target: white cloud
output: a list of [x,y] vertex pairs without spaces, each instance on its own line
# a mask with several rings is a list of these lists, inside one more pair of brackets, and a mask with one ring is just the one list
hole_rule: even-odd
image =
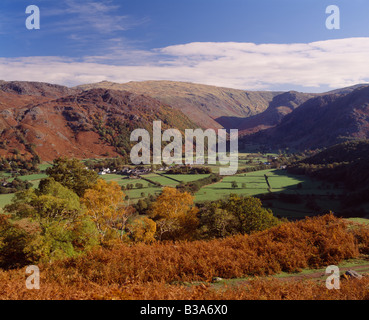
[[39,81],[63,84],[69,86],[106,80],[117,82],[152,80],[169,80],[184,81],[251,90],[268,89],[280,87],[292,89],[297,87],[316,88],[317,93],[323,87],[337,88],[369,81],[369,66],[368,62],[369,44],[369,38],[349,38],[347,39],[331,40],[302,44],[262,44],[225,42],[227,43],[202,43],[198,42],[171,46],[148,51],[131,49],[122,51],[119,47],[105,56],[87,57],[76,59],[57,57],[36,57],[0,58],[0,79],[7,80],[18,80]]
[[42,16],[49,17],[61,16],[63,17],[62,21],[52,22],[53,30],[59,30],[59,32],[74,32],[89,31],[93,30],[95,33],[108,34],[117,31],[124,31],[132,27],[135,24],[128,15],[119,15],[119,6],[112,4],[111,0],[95,1],[88,0],[83,2],[74,0],[65,0],[60,7],[45,10]]

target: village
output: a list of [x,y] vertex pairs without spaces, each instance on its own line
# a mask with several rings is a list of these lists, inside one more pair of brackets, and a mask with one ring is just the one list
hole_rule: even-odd
[[[127,178],[133,179],[138,178],[143,175],[146,175],[153,172],[154,171],[152,167],[145,167],[139,166],[134,168],[130,168],[126,167],[119,171],[115,169],[106,168],[102,168],[98,173],[98,175],[114,174],[123,175]],[[161,167],[156,171],[165,171],[170,170],[173,166],[165,166]]]

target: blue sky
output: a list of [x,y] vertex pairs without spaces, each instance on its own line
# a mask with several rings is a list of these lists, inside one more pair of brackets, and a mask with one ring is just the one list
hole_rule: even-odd
[[[30,80],[57,83],[71,86],[83,83],[107,80],[119,82],[151,80],[169,80],[186,81],[252,90],[294,90],[318,92],[369,80],[369,70],[365,63],[369,53],[369,0],[205,0],[90,0],[0,0],[0,80]],[[37,5],[41,12],[41,30],[27,30],[25,26],[25,8],[29,5]],[[336,5],[340,8],[341,30],[328,30],[325,25],[327,5]]]

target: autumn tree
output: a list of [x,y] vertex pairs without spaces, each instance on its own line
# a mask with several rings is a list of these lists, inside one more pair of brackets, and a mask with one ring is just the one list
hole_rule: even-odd
[[10,205],[5,206],[6,211],[13,214],[18,218],[30,218],[37,221],[41,225],[47,225],[52,222],[59,222],[66,221],[71,222],[81,215],[83,210],[80,203],[79,198],[73,191],[63,186],[52,178],[48,178],[41,181],[38,189],[30,189],[16,193]]
[[19,192],[13,198],[11,204],[5,206],[4,210],[11,215],[14,221],[18,221],[24,219],[37,224],[39,226],[39,230],[32,238],[27,241],[27,245],[24,250],[30,260],[35,261],[46,261],[55,260],[66,257],[74,256],[97,245],[97,231],[91,220],[84,215],[84,209],[81,205],[79,198],[73,191],[65,187],[52,178],[48,178],[41,181],[38,189],[31,189]]
[[198,209],[194,206],[193,197],[192,195],[186,192],[182,193],[177,189],[168,187],[164,187],[162,193],[153,204],[150,215],[157,225],[157,238],[160,240],[171,239],[169,240],[188,239],[192,237],[198,225],[198,220],[197,215]]
[[81,202],[85,204],[87,211],[87,215],[91,217],[95,224],[103,240],[110,237],[123,239],[124,230],[128,219],[132,214],[132,211],[127,208],[124,203],[124,194],[119,185],[115,181],[109,182],[109,183],[102,179],[98,179],[97,183],[90,188],[86,190]]
[[245,234],[243,233],[249,234],[256,231],[260,231],[271,227],[279,224],[279,220],[274,216],[271,210],[263,208],[260,199],[253,197],[244,196],[240,196],[235,194],[231,194],[227,200],[222,202],[221,203],[220,207],[230,213],[236,218],[237,222],[236,227],[239,233]]
[[98,174],[94,171],[87,168],[82,162],[77,159],[58,158],[53,161],[53,166],[47,169],[46,173],[56,181],[60,183],[67,188],[72,190],[80,197],[82,197],[86,189],[90,188],[97,182],[98,178]]
[[22,267],[27,264],[31,262],[27,257],[27,255],[24,249],[27,245],[27,243],[31,237],[26,231],[18,226],[14,223],[10,221],[10,215],[0,214],[0,268],[4,269],[17,268]]
[[200,222],[201,226],[199,232],[201,238],[222,238],[236,233],[236,229],[237,223],[236,217],[231,213],[224,209],[220,208],[218,203],[215,202],[204,208],[200,212]]
[[271,210],[263,208],[261,201],[257,198],[232,194],[228,198],[211,202],[204,203],[200,206],[200,210],[199,214],[200,218],[200,225],[198,231],[198,236],[203,239],[210,238],[222,238],[230,235],[243,234],[250,234],[254,232],[264,230],[277,225],[281,222],[279,219],[274,216]]
[[147,217],[138,217],[132,221],[128,224],[127,228],[131,237],[133,241],[137,242],[141,242],[150,243],[154,241],[155,241],[156,225],[156,223],[151,219]]

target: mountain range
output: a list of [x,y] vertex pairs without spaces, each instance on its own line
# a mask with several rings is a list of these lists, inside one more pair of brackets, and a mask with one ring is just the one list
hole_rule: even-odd
[[104,81],[99,83],[78,86],[77,89],[87,90],[94,88],[100,88],[118,90],[123,90],[152,97],[164,103],[169,105],[187,115],[199,126],[205,128],[222,128],[227,122],[227,118],[231,118],[243,119],[260,113],[266,110],[271,102],[280,92],[256,91],[253,92],[205,85],[182,82],[162,81],[128,82],[130,83],[120,84]]
[[182,131],[187,128],[216,128],[239,129],[242,145],[260,145],[272,148],[283,148],[288,147],[300,150],[326,147],[342,141],[369,137],[369,85],[359,85],[318,94],[314,93],[263,91],[246,91],[191,83],[168,81],[149,81],[120,84],[105,81],[93,84],[88,84],[72,88],[48,83],[13,81],[0,81],[0,155],[7,156],[16,153],[26,157],[37,153],[45,162],[60,156],[87,158],[127,155],[132,145],[129,140],[130,132],[136,128],[144,128],[150,131],[153,120],[161,120],[164,128],[176,128]]
[[22,82],[14,82],[10,83],[0,83],[0,133],[1,137],[0,150],[0,155],[7,156],[17,150],[16,154],[28,156],[35,152],[43,161],[48,161],[60,156],[84,158],[91,158],[124,155],[130,150],[130,132],[137,128],[151,130],[152,122],[156,120],[161,120],[163,129],[170,128],[177,128],[182,131],[187,128],[193,128],[197,127],[187,116],[153,98],[124,91],[100,89],[80,90],[46,84]]
[[345,141],[365,139],[369,138],[369,86],[360,86],[352,90],[345,89],[341,91],[336,91],[309,99],[283,118],[277,126],[261,131],[249,136],[244,137],[243,142],[247,144],[262,145],[273,149],[282,148],[291,148],[296,150],[315,149],[325,148]]

